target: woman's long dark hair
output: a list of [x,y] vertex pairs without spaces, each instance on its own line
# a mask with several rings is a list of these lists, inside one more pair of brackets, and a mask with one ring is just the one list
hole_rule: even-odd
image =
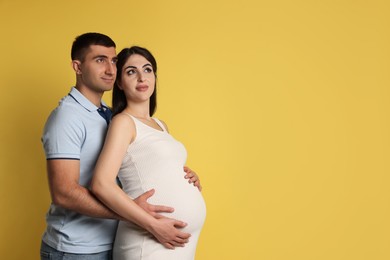
[[157,104],[157,91],[156,87],[157,83],[157,64],[155,59],[151,52],[144,48],[137,46],[131,46],[133,47],[123,49],[118,55],[117,68],[117,74],[115,83],[113,88],[112,101],[112,106],[113,116],[121,112],[126,108],[127,104],[126,95],[125,97],[124,91],[120,89],[118,85],[118,81],[120,81],[122,75],[122,71],[123,67],[130,56],[136,54],[143,56],[147,60],[151,63],[155,77],[155,82],[154,91],[150,98],[149,113],[152,117],[156,110]]

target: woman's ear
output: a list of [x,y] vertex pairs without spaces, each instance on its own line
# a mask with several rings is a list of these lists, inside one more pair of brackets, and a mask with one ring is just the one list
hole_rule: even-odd
[[77,74],[79,75],[82,74],[81,69],[81,62],[78,60],[72,60],[72,64],[71,62],[72,67],[76,73]]

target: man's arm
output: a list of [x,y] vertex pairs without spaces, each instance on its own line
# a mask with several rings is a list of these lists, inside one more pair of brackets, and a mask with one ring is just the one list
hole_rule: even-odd
[[53,159],[51,160],[47,160],[47,169],[50,192],[53,203],[66,209],[68,209],[87,216],[99,218],[117,219],[121,219],[120,216],[109,209],[98,200],[96,198],[88,189],[79,184],[79,176],[80,162],[79,160],[59,159]]
[[[96,198],[90,190],[80,185],[79,184],[79,174],[80,160],[53,159],[55,160],[47,160],[47,168],[50,192],[53,203],[57,205],[84,215],[100,218],[117,219],[124,219],[107,207]],[[173,208],[166,206],[149,204],[147,201],[154,193],[153,189],[142,194],[133,201],[155,218],[159,218],[163,217],[159,213],[170,213],[174,211]]]

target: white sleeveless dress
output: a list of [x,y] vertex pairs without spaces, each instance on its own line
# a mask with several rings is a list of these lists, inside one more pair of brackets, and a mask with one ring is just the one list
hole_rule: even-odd
[[136,128],[136,138],[129,146],[121,166],[118,176],[124,190],[130,197],[135,198],[151,189],[155,189],[155,193],[149,200],[150,204],[172,206],[176,211],[165,215],[185,222],[189,224],[182,230],[191,234],[189,241],[184,247],[177,247],[173,250],[167,249],[162,245],[148,232],[134,224],[121,221],[119,223],[113,250],[113,260],[187,260],[194,259],[198,238],[206,216],[206,207],[201,192],[184,178],[185,173],[183,167],[186,161],[187,154],[184,146],[173,138],[166,130],[164,126],[158,119],[154,119],[163,130],[162,132],[143,123],[134,117],[129,115],[134,121]]

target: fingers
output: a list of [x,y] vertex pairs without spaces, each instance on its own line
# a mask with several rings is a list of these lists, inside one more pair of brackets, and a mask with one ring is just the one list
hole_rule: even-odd
[[186,176],[190,175],[193,176],[195,174],[196,175],[189,167],[185,166],[184,165],[183,169],[186,174]]
[[174,208],[166,206],[149,204],[147,201],[149,198],[155,194],[155,191],[156,190],[152,189],[144,193],[135,199],[134,200],[138,205],[151,215],[156,218],[162,218],[162,216],[156,213],[170,213],[174,212]]
[[165,218],[158,221],[159,225],[156,226],[156,229],[152,229],[156,232],[153,232],[154,237],[165,247],[170,249],[174,249],[176,247],[184,247],[186,242],[187,244],[191,235],[191,234],[183,232],[180,229],[188,225],[185,222],[169,218]]
[[[182,239],[187,240],[191,235],[190,233],[186,233],[178,230],[177,231],[176,237]],[[187,226],[187,223],[181,221],[175,220],[174,222],[174,226],[178,229],[179,229],[183,228]],[[181,242],[180,240],[176,240],[174,241]]]
[[184,177],[187,179],[191,179],[195,177],[195,176],[191,171],[190,173],[186,173],[186,175]]
[[147,191],[138,197],[142,198],[141,197],[145,200],[147,200],[152,196],[154,195],[155,191],[156,190],[152,189],[148,191]]
[[182,232],[181,231],[177,231],[176,235],[175,233],[175,238],[172,239],[172,241],[168,242],[175,247],[184,247],[186,243],[188,243],[191,236],[191,234]]
[[184,171],[186,174],[185,173],[185,178],[190,180],[189,184],[190,183],[194,182],[199,179],[198,178],[198,177],[196,173],[189,168],[185,166],[184,167]]
[[189,239],[191,236],[191,234],[187,233],[186,233],[179,231],[179,232],[174,240],[176,243],[180,243],[180,244],[184,243],[188,243]]
[[187,226],[187,224],[185,222],[177,220],[174,220],[173,225],[177,228],[183,228]]
[[152,216],[157,219],[158,219],[169,218],[165,216],[160,214],[155,213],[154,212]]
[[178,241],[173,241],[169,243],[175,247],[184,247],[186,242],[187,244],[189,240],[187,239],[181,239]]
[[170,213],[174,212],[174,208],[166,206],[160,205],[152,205],[151,208],[152,211],[156,213],[158,212],[161,213],[161,212]]
[[186,173],[186,176],[185,174],[184,178],[190,180],[187,182],[192,183],[193,183],[197,181],[198,180],[198,176],[192,172],[190,173]]
[[196,186],[200,192],[201,190],[202,192],[202,185],[201,187],[200,182],[198,179],[195,183],[194,181],[194,186]]
[[133,200],[138,204],[143,203],[145,203],[155,192],[155,190],[153,189],[150,190],[142,194]]
[[163,246],[169,249],[175,250],[174,249],[175,247],[173,245],[169,243],[163,243]]
[[193,185],[199,189],[200,192],[202,190],[202,186],[200,185],[200,181],[197,176],[192,173],[185,175],[185,178],[190,180],[187,181],[191,184],[192,182],[193,184]]
[[189,179],[189,183],[194,183],[200,180],[196,177],[198,176],[194,176]]
[[188,173],[187,171],[184,177],[185,179],[189,179],[189,183],[192,183],[198,180],[198,178],[197,174],[192,171],[188,171]]
[[186,179],[188,179],[188,181],[191,185],[192,182],[194,186],[198,188],[199,192],[200,191],[202,190],[202,186],[200,185],[200,181],[196,173],[192,171],[189,167],[185,166],[183,168],[186,173],[184,177]]
[[173,247],[185,247],[185,244],[189,242],[189,239],[185,239],[179,238],[177,237],[176,239],[165,244],[170,247],[168,248],[173,249],[175,248]]
[[167,243],[163,243],[163,246],[169,249],[174,250],[176,246],[177,247],[185,247],[185,243],[188,243],[188,239],[186,240],[182,240],[185,241],[181,243],[179,242],[174,241]]
[[184,242],[179,239],[187,240],[191,235],[190,233],[186,233],[179,230],[180,229],[185,228],[188,224],[182,221],[170,218],[168,218],[168,221],[170,221],[176,229],[175,233],[175,237],[176,237],[175,241],[181,243]]

